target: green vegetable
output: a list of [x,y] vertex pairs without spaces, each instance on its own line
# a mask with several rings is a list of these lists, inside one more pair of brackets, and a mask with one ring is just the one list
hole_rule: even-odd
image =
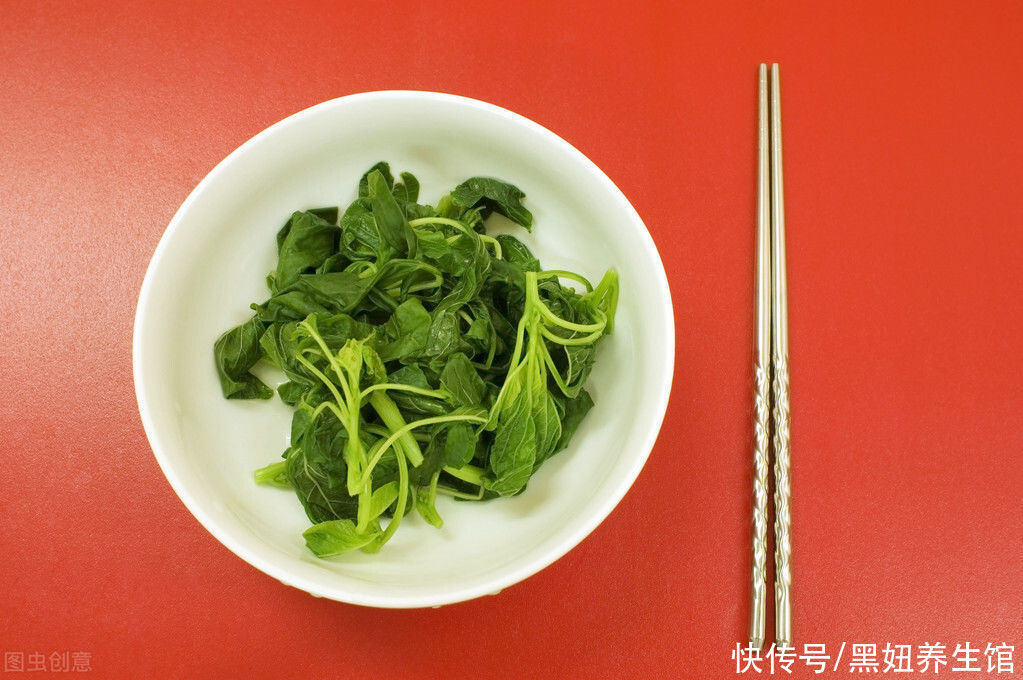
[[280,370],[285,380],[276,387],[281,400],[294,407],[290,444],[279,460],[254,472],[256,483],[293,489],[313,525],[304,534],[309,550],[323,558],[358,549],[375,553],[392,537],[406,514],[414,510],[430,525],[443,526],[435,504],[438,494],[474,501],[520,493],[540,465],[567,444],[594,403],[583,387],[595,363],[597,342],[612,330],[618,294],[618,275],[609,270],[596,287],[577,273],[543,269],[527,247],[513,235],[488,236],[485,219],[495,212],[530,230],[533,221],[519,188],[493,178],[473,177],[460,184],[433,207],[419,203],[419,181],[407,172],[396,182],[387,162],[374,165],[359,181],[357,198],[344,210],[324,208],[295,212],[277,235],[278,263],[267,279],[269,298],[253,306],[253,318],[223,334],[214,345],[214,360],[224,396],[231,399],[269,399],[274,391],[250,372],[261,361]]

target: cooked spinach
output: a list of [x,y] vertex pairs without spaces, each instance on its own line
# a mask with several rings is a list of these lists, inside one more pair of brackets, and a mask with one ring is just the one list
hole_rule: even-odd
[[396,182],[388,164],[382,161],[362,175],[357,197],[344,211],[331,207],[294,212],[277,235],[278,263],[267,279],[270,297],[253,307],[253,318],[223,334],[214,345],[214,360],[224,396],[230,399],[270,399],[274,392],[250,371],[260,360],[280,370],[286,379],[276,388],[281,400],[294,408],[290,444],[280,460],[254,472],[257,483],[293,489],[313,525],[304,534],[308,548],[323,558],[355,550],[378,552],[413,509],[431,525],[443,525],[435,505],[438,493],[469,501],[519,494],[544,460],[565,447],[594,402],[583,387],[595,362],[595,344],[612,330],[618,295],[618,275],[609,270],[596,287],[578,273],[543,269],[524,243],[512,235],[489,236],[486,219],[495,212],[529,230],[533,219],[517,187],[493,178],[470,177],[433,206],[419,203],[419,181],[407,172]]

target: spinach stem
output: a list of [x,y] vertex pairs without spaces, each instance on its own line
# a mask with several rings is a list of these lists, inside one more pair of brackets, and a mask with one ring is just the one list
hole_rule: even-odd
[[538,279],[551,278],[564,278],[581,283],[586,289],[590,293],[593,289],[591,282],[585,277],[573,272],[565,270],[546,270],[537,274]]
[[[516,342],[505,380],[491,409],[487,424],[496,426],[496,418],[506,393],[509,384],[514,383],[513,379],[521,369],[523,365],[520,361],[523,348],[523,342],[527,325],[533,324],[535,315],[533,311],[531,298],[527,296],[522,316],[519,323],[516,336]],[[529,284],[529,272],[526,272],[527,288]]]
[[258,469],[254,473],[255,482],[259,484],[290,487],[290,483],[286,484],[282,483],[279,478],[287,473],[287,460],[281,460]]
[[564,329],[579,332],[583,332],[602,331],[606,325],[606,320],[591,324],[581,324],[568,321],[556,315],[541,301],[537,298],[537,308],[542,316],[551,323]]
[[[503,251],[500,242],[495,238],[485,234],[481,234],[477,232],[458,220],[441,217],[424,217],[409,221],[409,225],[413,228],[430,224],[438,224],[455,227],[468,235],[477,237],[485,243],[489,243],[494,248],[494,254],[497,259],[503,259]],[[454,238],[447,238],[449,242]]]
[[339,416],[343,423],[346,423],[347,411],[346,403],[332,381],[310,362],[299,352],[295,356],[297,360],[319,379],[323,382],[337,402],[337,405],[343,410],[345,417]]
[[409,287],[408,292],[411,293],[434,288],[440,288],[443,284],[443,274],[435,274],[433,282],[426,282],[414,285]]
[[429,485],[425,488],[421,486],[415,490],[416,499],[415,506],[421,517],[428,523],[437,528],[443,527],[443,520],[435,508],[438,481],[441,470],[437,470],[431,477]]
[[300,324],[314,340],[321,349],[323,354],[330,364],[335,373],[348,401],[351,402],[353,395],[350,393],[346,384],[346,376],[341,366],[338,364],[336,355],[332,352],[318,332],[304,319]]
[[466,232],[469,228],[461,222],[457,220],[449,218],[428,216],[412,220],[408,223],[412,228],[432,224],[440,224],[454,227]]
[[322,409],[321,407],[324,407],[331,411],[338,419],[344,427],[347,433],[349,424],[347,420],[347,415],[341,411],[341,410],[336,403],[328,401],[324,401],[314,412],[314,418],[320,413]]
[[357,277],[361,279],[367,278],[376,274],[378,270],[375,263],[367,261],[363,261],[362,264],[361,271],[357,272]]
[[442,467],[443,471],[461,480],[477,486],[483,486],[484,482],[483,469],[470,464],[458,468],[447,466]]
[[385,392],[377,390],[372,392],[370,399],[370,403],[387,426],[392,431],[404,431],[398,439],[399,444],[414,467],[422,463],[423,455],[417,441],[411,434],[409,430],[405,430],[406,423],[395,403]]
[[455,498],[467,500],[478,500],[482,499],[484,492],[484,488],[480,487],[477,493],[473,494],[466,493],[452,488],[441,485],[438,485],[437,492],[444,495]]
[[[365,533],[370,522],[376,518],[370,516],[369,511],[371,509],[372,493],[369,481],[359,493],[357,514],[358,522],[357,529],[358,533]],[[370,456],[375,454],[383,440],[379,440],[370,447],[368,454]]]
[[556,366],[548,348],[544,343],[543,350],[543,358],[549,372],[553,377],[556,384],[565,396],[573,397],[577,396],[579,388],[570,388],[564,380]]
[[538,289],[536,286],[536,274],[531,272],[527,274],[527,295],[533,302],[540,315],[549,322],[564,329],[581,332],[602,331],[606,323],[606,318],[601,322],[590,324],[580,324],[568,321],[554,314],[539,297]]
[[383,445],[373,458],[368,463],[363,473],[364,478],[370,476],[373,469],[383,455],[400,437],[414,429],[419,427],[446,422],[454,422],[463,421],[484,423],[488,420],[484,417],[465,414],[458,414],[456,415],[451,415],[431,417],[426,418],[409,423],[396,431],[385,441]]
[[[359,435],[360,408],[357,401],[349,410],[349,427],[347,428],[349,435],[345,451],[346,462],[348,467],[347,484],[349,495],[357,495],[359,487],[355,484],[359,478],[359,473],[365,463],[364,453]],[[371,492],[368,478],[361,484],[362,492],[367,494]],[[359,508],[361,513],[363,506],[363,498],[359,498]],[[356,390],[359,384],[355,383]]]
[[359,395],[364,398],[373,392],[381,390],[389,390],[409,392],[442,399],[446,398],[449,394],[440,390],[436,390],[398,383],[380,383],[371,386],[363,390]]
[[399,471],[399,490],[397,504],[395,511],[387,527],[383,533],[375,542],[375,547],[378,548],[386,543],[393,535],[397,529],[405,513],[405,509],[407,502],[409,483],[408,467],[404,456],[401,452],[396,450],[396,455]]
[[593,343],[603,335],[603,329],[597,330],[584,336],[571,338],[566,338],[553,333],[543,326],[540,330],[541,334],[547,339],[558,344],[569,346],[589,345]]

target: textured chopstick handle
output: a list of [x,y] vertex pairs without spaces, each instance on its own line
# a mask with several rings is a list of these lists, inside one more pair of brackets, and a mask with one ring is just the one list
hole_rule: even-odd
[[750,626],[750,640],[752,647],[761,648],[765,635],[767,592],[767,551],[769,476],[770,415],[770,368],[762,362],[755,365],[754,426],[754,454],[752,572],[751,576],[752,588]]
[[774,499],[776,519],[775,524],[775,640],[778,647],[790,647],[792,643],[791,622],[791,521],[790,506],[791,490],[790,467],[790,436],[789,381],[787,357],[776,355],[774,363],[774,453],[775,459],[774,472],[775,490]]

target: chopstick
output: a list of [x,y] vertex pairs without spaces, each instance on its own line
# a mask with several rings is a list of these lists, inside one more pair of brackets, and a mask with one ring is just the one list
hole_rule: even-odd
[[769,78],[766,63],[759,66],[757,251],[756,270],[756,324],[755,351],[753,525],[751,587],[750,645],[758,649],[764,644],[766,616],[768,483],[770,433],[773,425],[775,532],[775,646],[781,648],[791,648],[791,597],[790,432],[786,272],[779,67],[773,63]]
[[754,367],[755,384],[754,407],[754,474],[751,613],[750,618],[750,643],[759,649],[764,642],[766,615],[768,491],[770,421],[771,303],[771,260],[769,135],[768,114],[768,79],[766,63],[759,66],[759,108],[758,127],[759,139],[756,284],[756,325]]
[[788,353],[786,250],[785,233],[779,67],[776,63],[771,68],[770,126],[771,156],[772,300],[772,341],[773,399],[775,510],[775,640],[778,647],[790,647],[792,642],[791,625],[791,526],[790,503],[791,492],[790,469],[790,407]]

